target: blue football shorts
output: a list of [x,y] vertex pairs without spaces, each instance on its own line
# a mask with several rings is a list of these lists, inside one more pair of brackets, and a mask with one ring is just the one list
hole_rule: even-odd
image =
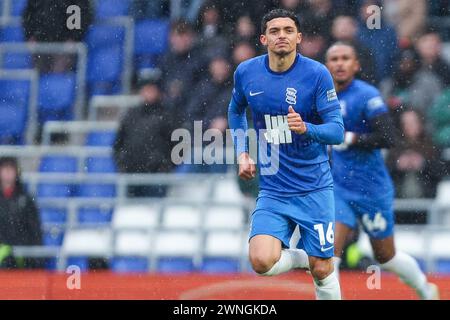
[[343,192],[340,192],[335,189],[336,222],[342,223],[353,229],[357,228],[359,221],[370,238],[377,239],[383,239],[393,235],[394,231],[393,194],[388,194],[382,197],[375,199],[366,196],[362,197],[352,196]]
[[304,249],[309,256],[325,258],[331,258],[334,254],[334,197],[332,188],[328,188],[310,193],[302,196],[286,197],[265,194],[261,195],[257,198],[256,206],[251,218],[251,225],[249,239],[256,235],[270,235],[280,240],[284,248],[289,247],[289,243],[293,233],[297,225],[299,226],[300,238],[296,248]]

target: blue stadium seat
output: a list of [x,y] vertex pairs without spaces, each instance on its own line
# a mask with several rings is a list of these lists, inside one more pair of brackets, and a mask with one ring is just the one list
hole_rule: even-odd
[[90,173],[113,173],[117,172],[116,166],[115,162],[113,158],[109,156],[103,157],[98,156],[94,157],[88,157],[86,160],[86,171]]
[[63,224],[66,222],[67,218],[67,211],[65,208],[51,207],[42,207],[39,209],[41,221],[42,224]]
[[119,46],[114,46],[95,50],[89,54],[88,61],[87,81],[91,86],[97,82],[103,82],[110,83],[112,88],[112,83],[121,81],[122,72],[123,66],[123,49]]
[[72,187],[71,185],[67,184],[44,183],[43,183],[39,183],[37,187],[37,197],[40,198],[46,198],[50,197],[61,198],[69,197],[73,194]]
[[89,49],[88,54],[87,78],[89,86],[89,96],[95,95],[116,94],[121,92],[121,79],[124,61],[125,28],[121,26],[107,25],[94,25],[90,27],[86,40]]
[[73,106],[75,102],[75,92],[76,78],[75,73],[63,73],[59,74],[47,74],[41,76],[39,86],[38,108],[39,114],[39,119],[41,123],[50,120],[71,120],[73,117]]
[[60,228],[54,227],[53,227],[49,230],[44,230],[43,235],[43,244],[46,246],[61,246],[63,241],[64,235],[64,230]]
[[80,197],[102,197],[111,198],[116,196],[116,188],[114,184],[83,184],[79,186],[77,195]]
[[208,258],[204,258],[201,268],[201,272],[216,273],[235,273],[239,272],[240,268],[240,260],[233,258],[210,257],[206,257]]
[[134,51],[135,55],[159,55],[165,53],[167,49],[168,44],[169,26],[169,21],[164,19],[151,19],[149,20],[142,20],[136,23],[134,35],[135,35],[135,46]]
[[155,65],[156,57],[166,52],[168,44],[169,26],[169,21],[162,19],[153,19],[149,20],[143,20],[135,24],[135,47],[134,49],[136,69],[153,68]]
[[[51,173],[74,173],[78,171],[78,163],[77,158],[69,156],[51,155],[53,156],[45,156],[41,158],[39,169],[40,172]],[[73,188],[70,184],[60,183],[40,183],[37,187],[37,197],[70,197],[73,193]]]
[[74,173],[78,171],[78,161],[76,157],[69,156],[53,155],[48,155],[50,156],[45,156],[41,158],[39,169],[40,172],[59,172]]
[[169,273],[192,272],[195,270],[193,262],[191,258],[177,257],[165,257],[163,258],[159,258],[157,264],[157,271],[160,272]]
[[24,136],[28,117],[29,100],[30,94],[31,84],[29,80],[22,80],[0,79],[0,144],[22,144],[24,140]]
[[22,26],[5,26],[0,29],[0,42],[24,42],[25,40],[24,34]]
[[147,272],[149,267],[147,258],[143,257],[114,257],[110,267],[112,271],[120,273],[143,272]]
[[23,15],[22,14],[26,6],[28,0],[15,0],[11,1],[11,10],[10,12],[11,16],[19,17]]
[[111,222],[112,214],[113,209],[109,208],[105,209],[97,207],[83,207],[78,210],[77,216],[78,218],[78,222],[81,224],[85,223],[94,224],[102,224],[109,223]]
[[114,144],[116,137],[116,132],[114,131],[93,131],[95,132],[90,132],[87,136],[85,144],[87,146],[111,146]]
[[125,33],[126,29],[122,26],[102,24],[92,25],[89,29],[86,37],[86,41],[89,51],[89,55],[93,51],[104,48],[108,48],[116,45],[123,46],[125,39]]
[[82,256],[73,257],[75,256],[71,257],[68,257],[67,260],[67,266],[72,266],[74,265],[79,267],[82,272],[88,271],[89,269],[89,261],[88,257]]
[[0,144],[23,144],[26,129],[26,125],[28,116],[28,107],[23,105],[12,102],[6,102],[0,101]]
[[130,0],[103,0],[96,2],[95,13],[97,19],[101,19],[119,16],[126,16],[128,15],[131,2]]
[[27,53],[5,53],[3,56],[2,65],[1,67],[5,69],[31,69],[33,68],[31,55]]

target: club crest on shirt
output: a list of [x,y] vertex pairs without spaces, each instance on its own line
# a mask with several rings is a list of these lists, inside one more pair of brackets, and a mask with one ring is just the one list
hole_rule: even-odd
[[297,90],[294,88],[286,88],[286,102],[291,105],[295,105],[296,103],[296,96]]

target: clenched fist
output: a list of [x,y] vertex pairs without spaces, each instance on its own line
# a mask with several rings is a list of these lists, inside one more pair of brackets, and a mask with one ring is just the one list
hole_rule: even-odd
[[303,134],[306,132],[307,128],[305,123],[302,119],[299,113],[296,113],[292,106],[289,106],[287,118],[288,126],[291,131],[293,131],[298,134]]
[[246,180],[250,180],[254,178],[256,174],[256,169],[255,162],[250,158],[249,154],[244,152],[243,154],[242,152],[238,159],[239,168],[239,172],[238,174],[241,179]]

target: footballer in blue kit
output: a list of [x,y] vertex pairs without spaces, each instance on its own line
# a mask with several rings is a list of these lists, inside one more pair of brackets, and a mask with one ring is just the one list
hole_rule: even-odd
[[436,299],[440,296],[436,285],[429,283],[415,260],[409,255],[395,248],[394,241],[394,214],[393,210],[394,190],[390,176],[386,168],[382,154],[381,149],[390,147],[396,142],[395,128],[387,107],[377,89],[371,85],[354,77],[360,69],[358,54],[351,43],[339,42],[329,48],[326,55],[326,64],[332,75],[341,107],[345,130],[344,143],[332,148],[332,172],[334,180],[334,189],[336,216],[335,245],[335,270],[338,275],[343,248],[350,232],[361,224],[364,230],[369,236],[375,258],[382,268],[395,273],[407,284],[416,290],[421,299]]
[[[252,215],[249,245],[249,256],[253,269],[259,274],[271,276],[296,268],[309,268],[313,277],[318,299],[340,299],[340,285],[333,271],[334,231],[334,207],[333,184],[326,145],[340,144],[343,140],[344,128],[339,104],[331,75],[324,65],[298,54],[296,48],[302,39],[296,14],[277,8],[262,18],[261,43],[267,47],[268,53],[241,63],[235,71],[233,92],[228,111],[230,130],[248,130],[245,109],[250,108],[259,144],[258,161],[250,157],[248,144],[245,139],[235,144],[239,162],[239,176],[244,179],[252,179],[256,173],[256,164],[260,169],[260,190],[255,209]],[[264,151],[277,162],[274,170],[264,171],[262,161]],[[289,249],[289,242],[297,224],[301,235],[298,248]]]

